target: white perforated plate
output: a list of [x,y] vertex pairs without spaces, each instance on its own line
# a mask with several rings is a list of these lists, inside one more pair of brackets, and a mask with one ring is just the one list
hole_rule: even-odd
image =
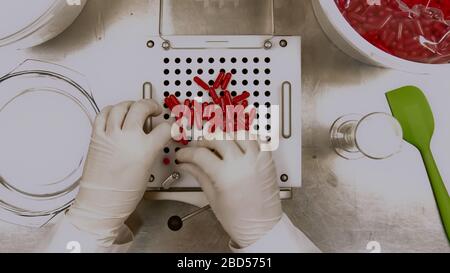
[[[275,37],[271,39],[272,49],[256,48],[226,48],[222,47],[210,48],[179,48],[166,50],[161,47],[162,42],[159,36],[154,38],[155,44],[151,51],[148,69],[148,77],[152,87],[152,97],[162,103],[168,94],[175,94],[180,101],[202,97],[204,101],[211,101],[209,95],[193,82],[193,77],[198,75],[206,81],[213,81],[221,69],[233,73],[233,79],[228,89],[234,94],[239,94],[243,91],[249,91],[251,95],[249,103],[263,107],[275,105],[279,105],[281,110],[282,92],[284,86],[285,97],[284,118],[284,130],[292,132],[289,137],[283,137],[281,124],[279,130],[280,146],[273,154],[277,169],[280,187],[301,187],[301,50],[300,37],[290,37]],[[183,145],[173,142],[162,151],[153,169],[153,179],[149,186],[156,189],[160,187],[162,182],[178,169],[174,163],[175,151]],[[179,188],[194,188],[198,187],[197,181],[181,172],[181,179],[172,186]],[[153,127],[163,121],[171,121],[169,109],[165,108],[163,116],[153,119]],[[222,39],[218,36],[213,36],[216,41],[225,41],[229,44],[237,44],[243,39],[227,36]],[[256,44],[263,39],[259,36],[246,36],[247,40],[252,39]],[[260,124],[267,124],[267,117],[259,115]],[[193,45],[190,41],[177,40],[178,44]],[[282,47],[280,41],[286,41],[288,46]],[[259,130],[273,129],[264,125]],[[171,161],[169,165],[164,164],[164,159]],[[202,37],[196,36],[195,41],[202,40]],[[289,97],[289,85],[291,86],[290,101]],[[291,105],[291,111],[288,111],[289,101]]]

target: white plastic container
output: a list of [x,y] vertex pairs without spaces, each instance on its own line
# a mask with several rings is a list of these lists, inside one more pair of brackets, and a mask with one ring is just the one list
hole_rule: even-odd
[[88,0],[2,0],[0,3],[0,49],[6,47],[20,49],[26,48],[41,44],[53,38],[65,30],[76,18],[79,15],[87,1]]
[[368,64],[410,72],[423,74],[430,73],[446,73],[450,72],[450,64],[427,64],[410,61],[396,57],[381,50],[364,39],[346,20],[339,10],[334,0],[311,0],[312,4],[319,23],[326,34],[335,45],[347,54],[359,60]]

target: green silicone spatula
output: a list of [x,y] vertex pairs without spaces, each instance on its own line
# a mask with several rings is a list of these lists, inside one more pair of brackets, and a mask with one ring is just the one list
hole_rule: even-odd
[[430,146],[435,127],[433,114],[430,106],[424,94],[419,88],[412,86],[407,86],[387,93],[385,93],[394,117],[399,121],[403,129],[404,140],[416,147],[421,153],[432,188],[448,240],[450,241],[450,198],[442,179],[435,161],[432,154]]

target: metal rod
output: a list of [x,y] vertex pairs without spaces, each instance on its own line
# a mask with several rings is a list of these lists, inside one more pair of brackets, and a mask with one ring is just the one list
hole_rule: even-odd
[[202,213],[212,208],[210,207],[212,206],[208,205],[206,206],[201,208],[181,218],[183,222]]
[[206,206],[196,210],[191,213],[188,214],[183,217],[177,216],[177,215],[170,217],[167,223],[169,229],[173,231],[177,231],[181,229],[182,228],[185,221],[189,220],[189,219],[198,215],[210,209],[211,208],[210,205],[208,205]]

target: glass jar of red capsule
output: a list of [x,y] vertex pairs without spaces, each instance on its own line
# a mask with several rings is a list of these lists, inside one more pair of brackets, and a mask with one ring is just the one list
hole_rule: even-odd
[[378,48],[390,54],[403,59],[416,62],[434,64],[445,64],[450,63],[450,0],[334,0],[339,10],[352,27],[366,40]]

